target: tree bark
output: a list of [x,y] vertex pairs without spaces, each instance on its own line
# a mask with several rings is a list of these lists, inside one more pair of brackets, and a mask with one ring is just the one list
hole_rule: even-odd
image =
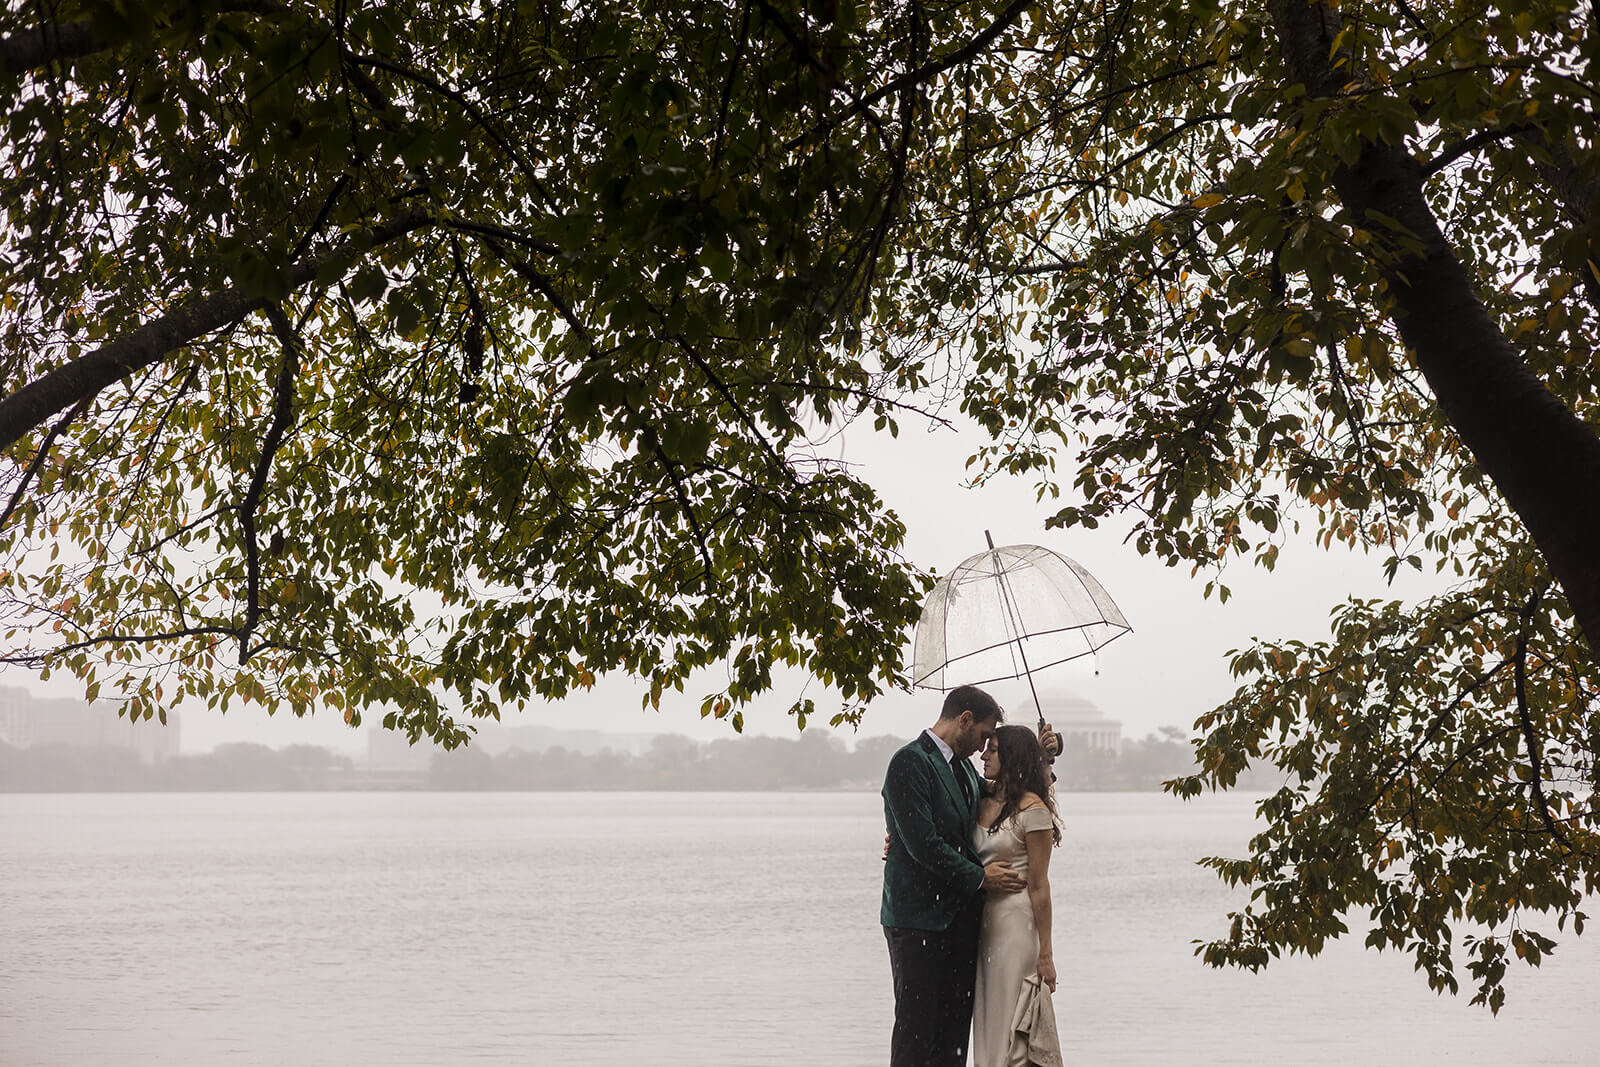
[[[1354,165],[1341,167],[1334,175],[1335,188],[1353,218],[1360,220],[1373,210],[1398,221],[1422,242],[1421,251],[1401,256],[1387,266],[1387,279],[1395,299],[1392,318],[1444,414],[1480,466],[1520,518],[1563,589],[1594,656],[1600,642],[1600,442],[1600,437],[1549,391],[1516,352],[1475,294],[1472,280],[1453,251],[1424,195],[1422,168],[1403,146],[1367,141]],[[1338,13],[1319,0],[1269,0],[1289,76],[1314,96],[1333,96],[1343,83],[1332,45],[1341,25]]]
[[[54,414],[89,397],[170,355],[173,351],[272,303],[276,298],[269,295],[251,295],[236,287],[192,299],[69,363],[48,372],[0,400],[0,451],[6,450]],[[425,210],[414,210],[340,243],[327,253],[289,268],[290,292],[310,282],[325,265],[353,256],[432,224],[433,216]]]
[[[0,76],[15,77],[52,64],[66,63],[127,43],[128,38],[108,31],[100,24],[89,19],[66,23],[44,23],[0,38]],[[222,14],[237,12],[264,14],[285,12],[289,8],[280,0],[223,0],[210,6],[211,13]],[[165,22],[172,23],[188,15],[190,8],[176,7],[165,12]]]
[[82,21],[66,24],[46,24],[13,33],[0,39],[0,75],[14,77],[52,63],[65,62],[98,52],[107,47],[108,39],[93,23]]

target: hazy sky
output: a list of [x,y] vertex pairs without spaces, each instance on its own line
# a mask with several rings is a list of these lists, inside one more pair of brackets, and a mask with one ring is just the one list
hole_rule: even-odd
[[[1031,482],[1017,479],[964,489],[965,460],[984,440],[978,431],[922,430],[906,425],[899,438],[854,431],[824,449],[856,466],[907,524],[909,557],[944,573],[985,546],[984,531],[991,530],[996,544],[1040,543],[1078,561],[1096,575],[1134,629],[1104,648],[1092,666],[1087,660],[1050,669],[1037,676],[1041,692],[1066,688],[1091,701],[1135,737],[1167,724],[1188,728],[1200,713],[1229,696],[1236,684],[1227,671],[1225,652],[1259,636],[1325,637],[1329,609],[1349,595],[1392,596],[1438,584],[1413,577],[1387,590],[1377,558],[1315,550],[1308,537],[1286,544],[1275,572],[1267,573],[1237,560],[1224,578],[1235,594],[1226,605],[1201,599],[1202,579],[1189,579],[1187,568],[1169,569],[1122,543],[1123,529],[1046,531],[1043,523],[1054,507],[1036,502]],[[564,702],[506,713],[506,722],[637,732],[678,732],[705,739],[731,735],[728,724],[698,718],[699,699],[716,684],[708,673],[705,686],[662,701],[661,712],[641,710],[637,686],[628,678],[603,679],[595,690]],[[302,721],[239,705],[225,717],[198,707],[182,707],[182,749],[199,752],[226,741],[249,740],[272,744],[309,743],[364,750],[364,738],[330,713]],[[915,695],[891,694],[871,707],[859,733],[910,735],[936,717],[940,694],[921,689]],[[804,678],[781,681],[769,699],[746,711],[746,733],[787,734],[795,728],[784,712],[805,686]],[[24,686],[42,695],[82,697],[81,686],[59,674],[47,684],[15,669],[0,673],[0,684]],[[1019,722],[1032,719],[1026,685],[1000,683],[990,687]],[[825,715],[837,710],[838,701],[814,682],[808,691]]]

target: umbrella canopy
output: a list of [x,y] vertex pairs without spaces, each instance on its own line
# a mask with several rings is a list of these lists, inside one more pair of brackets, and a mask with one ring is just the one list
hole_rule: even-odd
[[944,690],[963,684],[979,684],[1017,677],[1030,677],[1032,672],[1090,654],[1132,628],[1096,578],[1078,563],[1050,549],[1035,545],[991,546],[990,550],[970,556],[936,584],[924,603],[915,634],[913,685]]

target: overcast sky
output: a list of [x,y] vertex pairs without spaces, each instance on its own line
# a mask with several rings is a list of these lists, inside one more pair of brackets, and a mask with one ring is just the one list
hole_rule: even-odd
[[[1121,542],[1125,529],[1046,531],[1043,523],[1054,507],[1037,503],[1031,482],[1015,479],[964,489],[965,459],[984,442],[979,431],[923,430],[906,425],[899,438],[854,431],[825,450],[854,464],[908,525],[907,553],[913,560],[944,573],[985,546],[984,531],[991,530],[996,544],[1038,543],[1079,561],[1099,579],[1134,629],[1104,648],[1093,664],[1086,660],[1053,668],[1037,676],[1041,693],[1069,690],[1122,724],[1125,735],[1140,737],[1166,724],[1188,728],[1199,714],[1230,696],[1236,684],[1227,671],[1226,652],[1258,637],[1325,638],[1330,609],[1349,595],[1391,596],[1422,591],[1438,582],[1413,577],[1388,590],[1377,558],[1316,550],[1308,536],[1285,545],[1276,570],[1270,573],[1235,560],[1224,578],[1234,594],[1226,605],[1200,597],[1204,579],[1189,579],[1187,568],[1169,569]],[[641,710],[637,685],[624,677],[604,678],[595,690],[564,702],[506,713],[507,722],[626,732],[677,732],[704,739],[731,735],[728,724],[698,718],[699,702],[716,680],[708,675],[707,686],[664,701],[660,712]],[[225,717],[200,707],[182,707],[181,743],[184,751],[205,752],[222,742],[246,740],[275,745],[309,743],[362,752],[365,738],[331,713],[300,721],[288,715],[269,717],[258,706],[237,706]],[[936,716],[940,698],[937,692],[921,690],[912,695],[892,694],[870,707],[859,735],[912,735]],[[780,681],[776,693],[746,712],[746,733],[790,734],[795,725],[783,712],[806,687],[799,676]],[[41,695],[82,697],[82,686],[59,674],[47,684],[13,668],[0,674],[0,684],[23,686]],[[990,687],[1018,722],[1032,720],[1025,684],[1000,683]],[[816,700],[824,719],[838,708],[838,701],[814,682],[805,692]]]

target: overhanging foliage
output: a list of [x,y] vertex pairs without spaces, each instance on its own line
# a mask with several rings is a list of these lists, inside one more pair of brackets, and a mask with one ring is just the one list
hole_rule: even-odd
[[[1349,603],[1326,644],[1265,643],[1237,654],[1238,696],[1202,719],[1198,775],[1172,783],[1185,796],[1271,764],[1285,775],[1248,857],[1214,864],[1256,896],[1205,958],[1257,967],[1281,951],[1315,951],[1364,910],[1372,944],[1410,951],[1435,988],[1455,989],[1462,966],[1497,1010],[1508,951],[1535,963],[1553,944],[1529,914],[1579,926],[1600,863],[1591,790],[1600,782],[1594,636],[1600,632],[1600,440],[1595,436],[1596,196],[1592,6],[1129,0],[1072,5],[779,2],[584,5],[222,2],[181,8],[104,1],[6,13],[0,55],[8,83],[1,442],[9,447],[1,593],[16,625],[9,659],[115,681],[137,714],[181,698],[359,709],[397,702],[396,725],[454,743],[445,692],[473,715],[631,671],[651,701],[709,663],[731,672],[706,711],[734,717],[780,662],[802,666],[857,701],[902,682],[900,643],[923,578],[897,551],[903,531],[867,486],[809,448],[819,428],[953,395],[995,438],[978,469],[1037,475],[1062,525],[1133,515],[1136,548],[1195,571],[1221,597],[1230,558],[1271,566],[1295,529],[1369,548],[1385,568],[1436,567],[1460,584],[1425,604]],[[1464,966],[1451,954],[1462,923],[1474,937]]]

